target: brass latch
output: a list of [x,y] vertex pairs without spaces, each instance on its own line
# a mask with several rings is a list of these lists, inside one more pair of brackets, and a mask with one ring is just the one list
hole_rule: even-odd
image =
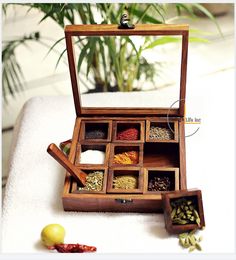
[[125,204],[129,203],[133,203],[133,200],[131,199],[116,199],[114,200],[118,203]]
[[136,27],[134,26],[136,25],[132,24],[129,23],[130,19],[128,18],[128,14],[123,14],[120,20],[120,24],[118,28],[121,29],[133,29]]

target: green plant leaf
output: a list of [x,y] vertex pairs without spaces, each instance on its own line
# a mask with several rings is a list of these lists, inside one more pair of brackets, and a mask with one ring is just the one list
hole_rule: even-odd
[[176,6],[178,15],[182,14],[181,13],[181,9],[185,10],[185,11],[191,15],[192,17],[196,17],[196,16],[193,9],[192,4],[185,4],[180,3],[176,4]]
[[138,23],[142,21],[146,14],[148,10],[148,8],[149,10],[152,5],[151,4],[147,4],[147,5],[144,11],[138,19],[136,23]]
[[108,78],[108,77],[106,69],[107,68],[106,61],[104,46],[104,44],[102,40],[100,39],[102,38],[99,38],[98,43],[99,43],[100,51],[102,59],[104,73],[105,83],[105,88],[107,92]]
[[20,68],[19,64],[17,64],[17,62],[11,59],[10,61],[11,65],[11,69],[14,75],[14,78],[16,82],[15,84],[16,86],[18,85],[21,90],[23,90],[22,79],[20,79],[20,77],[21,75],[23,79],[23,74]]
[[58,66],[60,61],[67,49],[64,49],[62,53],[60,55],[55,66],[55,70]]
[[193,6],[199,10],[204,14],[215,23],[215,24],[218,29],[218,30],[222,37],[223,35],[223,34],[217,21],[213,15],[203,6],[200,4],[192,4]]
[[86,76],[88,77],[89,72],[92,64],[96,49],[96,47],[97,37],[90,37],[88,41],[89,46],[88,51],[89,49],[87,56],[86,55],[87,61],[87,69]]
[[[142,18],[142,22],[145,23],[149,23],[159,24],[163,23],[159,20],[147,14]],[[133,15],[139,18],[141,15],[142,17],[143,11],[138,9],[134,9],[133,11]],[[137,25],[137,22],[136,23]]]
[[161,37],[155,40],[150,44],[144,48],[144,50],[149,49],[151,49],[158,45],[161,45],[170,43],[177,42],[181,41],[181,38],[178,37],[164,36],[162,37]]
[[11,62],[10,61],[8,65],[7,63],[7,69],[9,73],[9,79],[11,83],[10,83],[14,90],[17,92],[19,91],[19,87],[18,89],[19,86],[17,81],[15,75]]
[[81,68],[82,63],[87,54],[87,51],[89,47],[89,42],[88,42],[81,51],[80,55],[79,56],[78,65],[77,63],[77,68],[78,74]]
[[201,30],[194,28],[190,28],[189,30],[190,34],[203,35],[214,35],[214,33]]
[[162,22],[165,23],[165,18],[161,12],[161,9],[164,13],[164,8],[161,8],[163,7],[159,4],[152,4],[152,6],[160,16],[162,18]]
[[54,43],[50,48],[46,54],[45,57],[48,56],[48,55],[54,48],[58,43],[65,39],[65,37],[63,37],[61,38]]
[[127,42],[131,44],[133,49],[135,52],[137,56],[139,56],[139,52],[137,50],[135,45],[132,40],[131,40],[129,36],[125,37],[123,38],[125,38]]
[[49,17],[52,17],[53,15],[53,7],[51,6],[50,10],[51,8],[51,10],[45,14],[43,18],[39,21],[39,24],[43,22],[43,21]]
[[7,87],[7,88],[12,96],[14,97],[15,95],[11,84],[10,83],[9,77],[9,73],[5,71],[8,71],[6,70],[6,66],[4,66],[3,74],[3,78],[6,83]]
[[189,41],[195,43],[193,42],[198,43],[208,43],[211,42],[207,39],[202,38],[198,37],[189,37]]

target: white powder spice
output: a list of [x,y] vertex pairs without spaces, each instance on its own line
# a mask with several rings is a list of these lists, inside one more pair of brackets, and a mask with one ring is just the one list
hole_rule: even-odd
[[80,163],[83,164],[103,164],[105,161],[105,153],[103,151],[95,150],[86,150],[86,151],[81,153],[80,159]]

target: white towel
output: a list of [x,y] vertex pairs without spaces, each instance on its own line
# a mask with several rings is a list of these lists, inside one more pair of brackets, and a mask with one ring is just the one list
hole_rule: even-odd
[[[65,242],[72,243],[78,243],[97,246],[99,253],[134,252],[153,252],[160,251],[165,252],[165,248],[169,246],[169,242],[162,238],[168,237],[164,227],[163,214],[113,213],[96,213],[64,212],[63,209],[61,199],[64,181],[65,171],[46,151],[48,145],[53,142],[58,144],[61,141],[69,139],[72,135],[75,117],[72,97],[36,97],[27,102],[22,111],[15,129],[15,135],[11,158],[9,179],[6,187],[3,214],[2,252],[15,253],[25,253],[48,252],[39,242],[41,229],[46,225],[50,223],[59,223],[65,227],[66,231],[66,235]],[[173,239],[173,247],[178,251],[178,246],[177,239]],[[159,244],[157,251],[157,239]],[[89,96],[96,98],[93,94]]]
[[[48,250],[43,247],[39,241],[42,228],[49,223],[58,223],[65,227],[66,231],[65,243],[78,243],[96,246],[99,253],[188,253],[179,247],[177,236],[169,236],[164,227],[163,214],[117,213],[98,213],[64,212],[61,200],[65,170],[47,154],[46,150],[48,145],[53,142],[57,144],[62,141],[71,138],[75,119],[75,115],[72,97],[36,97],[27,102],[22,111],[15,129],[11,156],[9,177],[5,193],[2,222],[2,252],[7,253],[48,253]],[[213,230],[217,231],[216,223],[221,232],[225,231],[221,226],[227,225],[227,219],[224,219],[224,224],[214,219],[208,208],[214,211],[215,207],[210,204],[217,197],[205,196],[203,190],[204,204],[208,206],[206,212],[211,216],[206,218],[206,223],[209,227],[203,234],[207,241],[203,242],[204,252],[232,252],[234,245],[232,239],[223,244],[219,243],[215,246]],[[188,181],[195,180],[195,185],[205,183],[205,192],[216,172],[205,172],[212,178],[207,177],[203,181],[204,172],[200,172],[195,163],[195,168],[188,172]],[[196,147],[199,141],[196,137],[191,139],[197,150],[188,149],[191,157],[197,160],[196,153],[200,147]],[[86,96],[87,102],[92,103],[96,98],[96,94]],[[118,93],[114,93],[116,100],[120,98]],[[217,189],[217,180],[215,184]]]

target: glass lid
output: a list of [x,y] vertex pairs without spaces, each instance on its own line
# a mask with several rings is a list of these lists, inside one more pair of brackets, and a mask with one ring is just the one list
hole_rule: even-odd
[[[185,77],[182,75],[184,71],[186,77],[186,67],[183,63],[182,42],[182,35],[177,33],[174,35],[156,35],[128,35],[129,31],[126,35],[71,35],[71,43],[73,46],[73,57],[76,73],[76,85],[78,89],[79,100],[79,104],[75,102],[81,112],[88,112],[87,108],[94,110],[120,110],[130,108],[141,110],[149,109],[156,110],[157,114],[162,110],[165,115],[168,110],[175,110],[178,115],[181,102],[181,87],[183,87],[185,93]],[[70,53],[68,53],[70,69],[71,70]],[[67,39],[67,51],[70,52]],[[74,90],[73,94],[76,94]]]

